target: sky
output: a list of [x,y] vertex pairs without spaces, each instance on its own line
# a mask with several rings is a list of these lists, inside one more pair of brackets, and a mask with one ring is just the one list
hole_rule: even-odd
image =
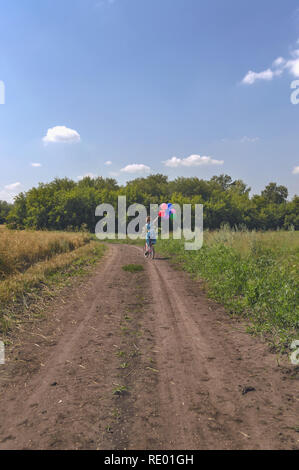
[[122,184],[131,179],[153,173],[164,173],[172,179],[178,176],[195,176],[208,179],[215,175],[228,174],[235,179],[243,179],[257,194],[271,181],[287,186],[291,197],[299,193],[299,80],[299,47],[299,14],[298,1],[252,0],[246,3],[235,0],[90,0],[0,0],[0,104],[0,156],[0,200],[12,201],[15,195],[42,182],[48,182],[57,177],[66,177],[78,180],[86,175],[112,177]]

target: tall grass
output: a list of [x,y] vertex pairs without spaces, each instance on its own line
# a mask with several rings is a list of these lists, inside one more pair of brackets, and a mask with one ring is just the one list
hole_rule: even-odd
[[196,251],[185,251],[183,241],[159,241],[157,249],[161,252],[175,257],[186,271],[205,280],[209,295],[214,299],[224,304],[231,313],[246,316],[250,321],[252,330],[267,336],[274,344],[283,348],[288,346],[292,338],[299,339],[299,232],[278,232],[260,233],[245,231],[235,231],[225,228],[216,232],[205,232],[203,249]]
[[90,235],[82,233],[72,233],[50,232],[43,231],[39,232],[23,231],[17,231],[9,230],[1,226],[0,233],[0,280],[3,280],[9,276],[24,272],[31,266],[41,261],[50,259],[54,256],[72,251],[90,242]]
[[51,297],[55,289],[71,277],[81,275],[88,271],[88,267],[93,265],[104,253],[105,247],[97,241],[93,241],[92,236],[84,233],[44,232],[22,232],[8,230],[4,227],[0,227],[0,333],[5,335],[15,322],[22,322],[25,316],[31,315],[29,305],[40,302],[42,303],[45,298]]
[[103,251],[103,246],[96,242],[91,243],[80,247],[76,250],[66,253],[54,256],[49,260],[39,262],[33,265],[24,272],[13,275],[0,282],[0,307],[16,301],[21,297],[28,294],[35,288],[46,283],[49,278],[62,270],[71,266],[77,269],[83,260],[93,256],[95,261]]

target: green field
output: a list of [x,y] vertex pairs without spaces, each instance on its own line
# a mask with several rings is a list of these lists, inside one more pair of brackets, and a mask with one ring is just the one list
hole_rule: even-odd
[[281,231],[264,233],[244,231],[233,231],[229,229],[224,229],[214,232],[204,232],[204,247],[199,251],[185,251],[183,241],[170,240],[158,242],[157,251],[170,256],[194,277],[205,280],[207,291],[209,296],[224,305],[231,314],[241,315],[249,320],[250,331],[261,334],[266,337],[277,348],[282,350],[289,347],[291,339],[299,339],[299,233],[294,231],[286,232]]

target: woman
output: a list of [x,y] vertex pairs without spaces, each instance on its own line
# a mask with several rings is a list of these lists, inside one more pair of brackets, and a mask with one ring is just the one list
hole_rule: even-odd
[[145,254],[146,255],[147,255],[149,250],[151,247],[151,246],[156,244],[157,240],[156,234],[154,226],[159,217],[156,218],[152,224],[151,221],[151,217],[147,217],[146,222],[146,227],[145,225],[146,231],[146,242],[147,250]]

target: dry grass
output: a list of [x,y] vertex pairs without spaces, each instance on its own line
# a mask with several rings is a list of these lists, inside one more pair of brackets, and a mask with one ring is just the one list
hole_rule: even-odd
[[9,230],[2,226],[0,228],[0,281],[4,280],[8,277],[24,272],[37,263],[44,261],[48,261],[57,255],[73,251],[85,245],[90,242],[90,235],[82,233],[72,233],[50,232],[43,231],[39,232],[27,231],[17,231]]
[[14,302],[25,293],[27,294],[31,289],[35,288],[46,281],[49,277],[73,264],[73,265],[77,265],[81,263],[81,260],[95,253],[95,248],[100,245],[96,242],[92,242],[89,244],[81,247],[74,251],[54,256],[51,259],[34,264],[23,273],[19,273],[11,276],[0,282],[0,305],[7,304],[10,302]]
[[17,324],[29,318],[36,304],[42,308],[46,305],[48,300],[55,296],[64,285],[69,285],[73,277],[77,278],[89,272],[92,267],[104,254],[105,246],[97,241],[93,241],[90,235],[77,233],[33,232],[16,232],[0,227],[0,240],[2,267],[4,259],[6,269],[1,271],[0,284],[0,334],[4,335]]
[[4,311],[9,311],[11,306],[26,303],[26,296],[38,295],[44,287],[54,283],[59,283],[61,279],[83,273],[85,267],[94,263],[102,256],[104,249],[103,245],[93,241],[91,235],[84,233],[79,233],[19,231],[8,230],[5,226],[0,226],[0,327],[3,320]]

